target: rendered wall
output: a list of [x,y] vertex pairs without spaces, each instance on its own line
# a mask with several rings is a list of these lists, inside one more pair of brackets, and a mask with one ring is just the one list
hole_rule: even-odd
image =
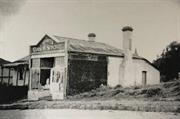
[[146,71],[147,73],[147,81],[146,85],[160,84],[160,74],[158,70],[156,69],[151,65],[147,62],[143,60],[139,59],[134,59],[131,61],[129,61],[125,58],[119,57],[109,57],[108,66],[108,85],[112,87],[114,87],[118,85],[120,85],[124,87],[135,86],[141,86],[142,84],[142,71]]
[[142,60],[135,59],[133,60],[135,75],[135,82],[136,80],[135,84],[138,85],[142,85],[142,71],[146,71],[147,73],[147,85],[159,84],[160,82],[160,74],[158,70],[148,63],[146,61]]
[[120,84],[120,78],[122,78],[122,72],[120,71],[122,60],[123,62],[123,58],[115,57],[108,57],[108,81],[107,82],[108,86],[113,87],[114,87]]

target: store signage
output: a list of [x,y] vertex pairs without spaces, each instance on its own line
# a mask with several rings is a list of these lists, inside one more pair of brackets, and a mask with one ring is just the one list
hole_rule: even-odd
[[49,39],[44,39],[39,45],[35,46],[31,46],[31,52],[33,53],[44,52],[49,51],[64,50],[65,47],[65,43],[64,42],[60,43],[55,43],[53,40]]
[[49,51],[58,50],[62,49],[62,44],[58,44],[54,45],[46,45],[39,47],[32,47],[32,53],[38,52]]
[[94,61],[98,61],[98,56],[97,55],[87,54],[82,54],[84,55],[80,54],[82,55],[72,54],[70,56],[69,54],[69,59],[82,60],[87,60]]

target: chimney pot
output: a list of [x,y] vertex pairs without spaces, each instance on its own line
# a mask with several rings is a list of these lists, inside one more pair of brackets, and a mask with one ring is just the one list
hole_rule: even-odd
[[89,33],[88,36],[90,42],[94,42],[95,40],[96,34],[94,33]]
[[129,26],[126,26],[122,28],[123,36],[123,48],[124,50],[128,50],[131,51],[132,49],[132,34],[133,28]]
[[133,31],[133,28],[129,26],[126,26],[122,28],[123,33],[125,31]]

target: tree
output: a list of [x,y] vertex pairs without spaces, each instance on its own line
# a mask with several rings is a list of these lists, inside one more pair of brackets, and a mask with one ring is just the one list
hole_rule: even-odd
[[163,51],[160,57],[156,59],[153,63],[160,71],[161,77],[161,81],[165,82],[176,79],[178,78],[178,74],[180,71],[180,43],[179,43],[175,41],[174,41],[170,43]]

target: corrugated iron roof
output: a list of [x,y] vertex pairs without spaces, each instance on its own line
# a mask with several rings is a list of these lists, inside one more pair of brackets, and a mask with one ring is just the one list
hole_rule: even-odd
[[20,59],[10,63],[10,62],[3,65],[5,67],[15,67],[21,65],[28,65],[29,63],[29,57],[30,59],[29,55]]
[[2,66],[7,67],[15,67],[21,65],[28,65],[30,63],[26,62],[14,62],[12,63],[5,64]]
[[6,64],[11,62],[6,60],[5,60],[1,58],[0,59],[0,65]]
[[83,40],[71,38],[62,37],[58,36],[54,36],[54,38],[58,39],[59,41],[63,41],[68,40],[68,51],[71,52],[80,52],[85,53],[100,54],[105,55],[120,56],[125,56],[122,54],[124,54],[122,50],[119,49],[112,46],[108,45],[104,43],[96,42],[94,42]]
[[29,55],[27,56],[26,56],[20,59],[13,62],[13,63],[24,62],[28,62],[30,57]]

